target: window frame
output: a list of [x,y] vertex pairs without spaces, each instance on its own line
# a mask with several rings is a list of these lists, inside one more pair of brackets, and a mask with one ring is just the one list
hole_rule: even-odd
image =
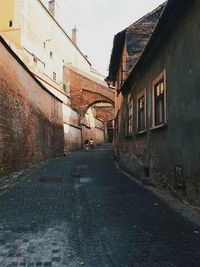
[[[166,89],[167,91],[166,84],[166,69],[165,69],[153,80],[152,87],[152,128],[150,129],[154,129],[159,128],[165,126],[166,126],[167,122],[167,116],[166,99]],[[155,97],[155,93],[156,87],[162,80],[163,82],[163,97],[162,95],[163,101],[162,111],[163,113],[163,121],[159,123],[156,123],[156,102],[159,101],[161,99],[161,95],[158,96],[156,101]]]
[[133,98],[129,96],[128,99],[126,113],[126,136],[128,137],[133,136]]
[[[146,132],[146,114],[147,110],[146,103],[146,89],[142,90],[137,96],[137,131],[138,135],[139,133],[143,133]],[[144,115],[144,128],[139,129],[139,117],[141,111],[142,113],[142,108],[140,112],[139,107],[139,100],[143,98],[144,96],[144,105],[143,109]]]

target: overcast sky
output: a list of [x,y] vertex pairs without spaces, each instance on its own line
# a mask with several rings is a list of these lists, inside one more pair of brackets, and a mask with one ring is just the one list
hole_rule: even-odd
[[[112,49],[114,35],[128,26],[164,2],[164,0],[57,0],[57,19],[65,30],[71,37],[71,31],[75,24],[78,30],[77,39],[78,46],[83,53],[87,55],[89,60],[95,68],[105,75],[107,75],[111,51]],[[42,0],[47,3],[48,3],[48,0]]]

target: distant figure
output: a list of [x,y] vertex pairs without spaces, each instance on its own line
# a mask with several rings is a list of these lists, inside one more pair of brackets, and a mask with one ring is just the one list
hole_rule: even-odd
[[89,142],[87,138],[84,142],[84,147],[87,151],[89,148]]
[[94,142],[92,138],[91,138],[89,142],[90,149],[94,149]]

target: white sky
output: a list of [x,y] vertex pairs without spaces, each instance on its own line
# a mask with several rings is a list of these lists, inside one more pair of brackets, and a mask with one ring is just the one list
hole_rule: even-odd
[[[128,26],[164,2],[164,0],[56,0],[58,9],[56,18],[69,35],[70,37],[72,28],[76,25],[78,30],[77,37],[77,42],[78,46],[83,53],[88,56],[89,61],[91,62],[92,66],[105,75],[108,75],[108,70],[114,35]],[[42,0],[47,3],[48,3],[48,0]]]

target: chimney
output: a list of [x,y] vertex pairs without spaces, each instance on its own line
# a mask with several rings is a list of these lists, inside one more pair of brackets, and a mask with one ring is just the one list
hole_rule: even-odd
[[72,40],[75,45],[77,45],[77,30],[76,25],[72,30]]
[[49,11],[52,16],[55,17],[55,4],[56,6],[55,0],[50,0],[49,3]]

